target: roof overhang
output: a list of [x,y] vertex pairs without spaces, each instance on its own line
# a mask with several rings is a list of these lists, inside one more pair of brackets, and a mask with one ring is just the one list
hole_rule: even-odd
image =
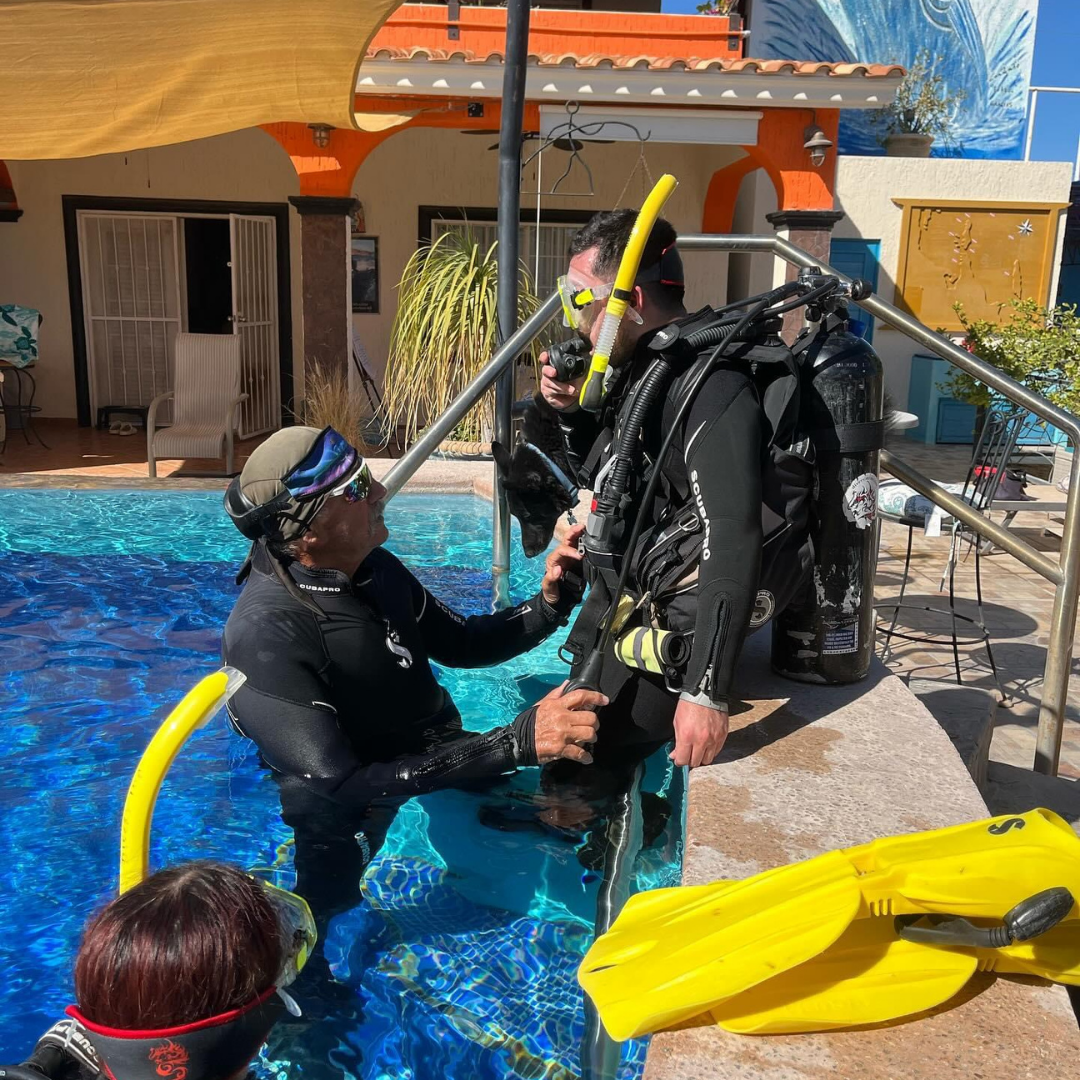
[[[856,73],[848,75],[715,69],[702,70],[599,67],[580,68],[574,64],[548,65],[530,63],[526,78],[526,99],[533,101],[596,103],[643,103],[697,106],[857,109],[880,108],[891,102],[902,77],[901,73],[871,77]],[[377,55],[368,57],[359,68],[357,94],[459,96],[474,99],[502,98],[503,70],[501,59],[490,63],[460,60],[391,59]]]

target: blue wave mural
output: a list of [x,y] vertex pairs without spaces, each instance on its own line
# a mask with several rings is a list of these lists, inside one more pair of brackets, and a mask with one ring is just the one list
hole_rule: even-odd
[[[1028,86],[1030,82],[1038,0],[754,0],[750,52],[757,57],[840,62],[899,63],[909,67],[921,50],[928,49],[932,57],[942,57],[937,67],[950,91],[963,91],[966,97],[957,110],[954,150],[934,145],[935,155],[1013,159],[1021,157]],[[868,112],[842,112],[840,151],[851,154],[881,154],[878,137],[884,130],[870,123]]]

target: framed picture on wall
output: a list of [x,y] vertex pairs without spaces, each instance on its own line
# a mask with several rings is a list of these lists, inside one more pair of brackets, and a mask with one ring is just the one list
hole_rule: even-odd
[[353,313],[379,313],[378,237],[352,235],[351,240],[352,307]]
[[962,329],[953,305],[960,302],[969,318],[996,321],[1002,318],[1002,308],[1014,299],[1033,298],[1041,304],[1048,303],[1060,220],[1067,203],[1015,203],[894,199],[904,211],[897,277],[898,304],[930,327],[955,332]]

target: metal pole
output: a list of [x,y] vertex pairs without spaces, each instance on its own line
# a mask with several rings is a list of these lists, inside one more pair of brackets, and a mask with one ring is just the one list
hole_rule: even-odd
[[[520,160],[531,0],[508,0],[502,104],[500,126],[497,248],[498,268],[498,322],[500,343],[509,339],[517,326],[520,211]],[[502,477],[496,466],[494,470],[493,526],[493,606],[498,609],[509,606],[510,534],[511,519]],[[515,390],[515,367],[512,361],[499,377],[496,387],[494,434],[496,440],[509,449],[511,445],[512,409]]]
[[1034,131],[1038,97],[1039,90],[1033,87],[1030,92],[1031,96],[1023,160],[1026,162],[1030,160],[1030,156]]
[[1076,535],[1080,525],[1080,443],[1073,439],[1073,459],[1070,475],[1070,484],[1062,535],[1060,559],[1062,582],[1055,591],[1039,715],[1036,752],[1033,766],[1035,771],[1052,775],[1057,774],[1072,662],[1072,650],[1077,618],[1080,589],[1080,544]]
[[557,293],[552,293],[537,310],[495,353],[491,359],[464,389],[448,408],[391,468],[382,482],[388,493],[387,500],[396,495],[417,470],[490,387],[495,380],[517,357],[561,309],[561,302]]

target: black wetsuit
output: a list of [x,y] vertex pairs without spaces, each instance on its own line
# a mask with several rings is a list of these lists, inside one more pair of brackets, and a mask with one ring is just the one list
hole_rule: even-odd
[[[671,504],[691,506],[705,525],[694,616],[688,629],[694,630],[692,654],[683,676],[683,692],[726,707],[733,691],[734,671],[750,621],[758,584],[763,532],[762,477],[768,452],[762,410],[748,362],[737,357],[720,365],[710,374],[694,398],[662,467],[662,480],[648,523],[652,525]],[[678,694],[667,688],[661,676],[627,668],[614,661],[606,663],[602,688],[613,700],[601,714],[601,739],[633,742],[670,739]],[[620,410],[655,355],[645,347],[651,336],[643,341],[598,416],[580,411],[565,415],[562,422],[571,464],[578,469],[581,486],[592,489],[611,454],[602,448],[610,439]],[[653,461],[672,426],[677,404],[691,377],[687,370],[669,388],[662,408],[655,409],[642,428],[643,451]],[[639,506],[635,498],[627,515],[631,524]]]
[[381,843],[398,805],[412,795],[536,763],[533,741],[535,706],[509,724],[484,734],[465,733],[452,698],[436,679],[428,658],[453,668],[496,665],[536,646],[565,621],[572,597],[553,607],[539,594],[514,608],[490,615],[463,617],[439,602],[391,553],[378,548],[363,563],[352,581],[338,571],[308,569],[293,561],[285,569],[310,606],[291,593],[275,573],[270,554],[261,542],[254,552],[250,576],[226,624],[222,644],[223,659],[248,677],[227,708],[236,729],[256,743],[279,786],[284,820],[295,829],[298,889],[324,917],[353,903],[360,872]]

